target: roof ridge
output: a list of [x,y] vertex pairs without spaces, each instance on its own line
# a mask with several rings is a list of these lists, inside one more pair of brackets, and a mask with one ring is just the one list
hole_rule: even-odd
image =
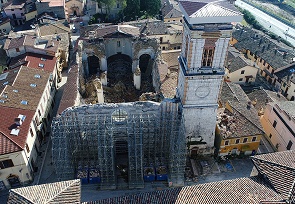
[[[233,12],[237,14],[241,14],[240,13],[239,11],[235,11],[233,10],[220,5],[218,5],[214,4],[217,6],[229,11]],[[217,2],[226,1],[224,0],[216,0],[218,1],[214,1]],[[211,3],[213,3],[212,1]]]
[[20,196],[24,199],[31,202],[32,204],[36,203],[34,202],[26,196],[24,195],[20,192],[14,191],[20,188],[15,188],[17,189],[11,189],[11,193],[12,192],[18,195],[19,196]]
[[0,133],[8,139],[13,143],[17,145],[19,148],[23,149],[23,147],[21,147],[18,143],[14,141],[1,131],[0,132]]
[[56,198],[62,193],[70,187],[75,183],[78,181],[76,180],[69,180],[72,181],[70,184],[63,189],[61,190],[51,198],[48,199],[48,203],[51,203],[49,202]]

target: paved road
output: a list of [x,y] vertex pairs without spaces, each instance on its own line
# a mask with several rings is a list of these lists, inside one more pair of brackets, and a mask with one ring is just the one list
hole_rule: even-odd
[[268,30],[276,34],[282,38],[288,41],[295,46],[295,29],[294,29],[283,23],[265,13],[254,7],[241,0],[237,0],[236,2],[235,0],[235,5],[239,7],[247,10],[250,12],[255,16],[256,20]]

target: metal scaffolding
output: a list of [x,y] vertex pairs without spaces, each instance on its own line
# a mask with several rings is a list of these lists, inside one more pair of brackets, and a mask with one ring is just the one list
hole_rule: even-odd
[[128,170],[128,188],[140,188],[144,187],[144,167],[157,167],[161,166],[168,167],[169,173],[169,178],[173,184],[182,185],[184,178],[185,152],[185,139],[182,133],[180,118],[181,114],[178,109],[178,104],[174,99],[160,103],[148,102],[140,102],[116,104],[100,104],[77,107],[64,111],[59,117],[55,118],[52,124],[53,160],[58,178],[60,180],[66,180],[78,177],[79,171],[84,178],[83,170],[92,167],[98,168],[100,175],[100,187],[103,189],[113,189],[118,188],[119,178],[118,168],[119,158],[120,155],[126,155],[126,163]]

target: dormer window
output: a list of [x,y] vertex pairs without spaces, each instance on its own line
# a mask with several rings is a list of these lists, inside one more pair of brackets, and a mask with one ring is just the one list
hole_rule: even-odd
[[38,66],[42,68],[44,68],[44,64],[39,63],[39,65]]
[[46,61],[46,59],[45,58],[41,58],[41,61]]
[[42,77],[38,74],[34,75],[35,78],[40,79]]
[[10,82],[7,81],[3,83],[4,86],[8,84]]
[[14,93],[18,93],[18,90],[16,89],[13,90]]
[[30,84],[30,86],[35,88],[37,85],[35,84]]

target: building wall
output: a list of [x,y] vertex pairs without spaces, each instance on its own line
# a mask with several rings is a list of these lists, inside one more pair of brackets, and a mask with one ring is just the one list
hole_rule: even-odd
[[[283,151],[287,150],[287,146],[290,140],[294,144],[291,146],[291,150],[295,150],[295,138],[282,121],[277,115],[274,111],[273,108],[275,108],[279,114],[283,119],[286,123],[293,131],[294,133],[295,129],[295,123],[294,119],[290,119],[285,113],[279,110],[277,106],[274,106],[268,103],[265,109],[264,114],[261,118],[261,123],[264,129],[266,134],[272,143],[274,147],[276,147],[278,151]],[[277,123],[276,127],[273,126],[274,122],[275,120]]]
[[164,22],[166,23],[169,22],[178,22],[182,23],[183,22],[183,18],[182,17],[179,17],[175,18],[164,18]]
[[[257,73],[258,72],[258,68],[250,66],[246,66],[240,69],[230,73],[226,76],[228,76],[228,78],[226,78],[232,82],[240,84],[245,84],[246,82],[246,77],[244,76],[253,76],[253,78],[249,78],[249,81],[247,82],[255,82]],[[242,71],[244,71],[243,75],[242,72]]]
[[1,25],[0,24],[0,29],[1,31],[6,33],[7,35],[11,30],[11,26],[10,21],[9,21],[5,23]]
[[56,17],[62,18],[66,18],[65,13],[65,8],[66,7],[62,6],[49,7],[49,2],[42,2],[36,1],[36,6],[38,15],[39,14],[41,14],[45,12],[52,12],[58,16]]
[[[105,40],[105,53],[107,58],[113,55],[118,54],[118,52],[121,52],[123,54],[127,55],[131,57],[133,56],[133,52],[132,47],[131,38],[119,38],[116,40],[112,39],[108,40]],[[118,41],[120,41],[120,46],[118,46]]]
[[[219,137],[221,142],[219,147],[217,147],[219,150],[218,156],[223,156],[233,154],[238,154],[238,155],[242,152],[246,155],[251,155],[255,150],[255,154],[257,152],[260,142],[262,135],[258,135],[248,136],[236,138],[223,139],[221,135],[218,134],[219,132],[218,126],[217,129],[217,137]],[[247,142],[243,142],[243,141],[246,137],[247,138]],[[227,140],[229,144],[225,145],[225,143]],[[254,142],[252,142],[253,138],[256,138]],[[238,144],[237,141],[237,140],[239,140]]]
[[[84,2],[79,0],[69,0],[65,2],[65,8],[68,13],[68,15],[72,15],[70,14],[74,15],[74,11],[76,11],[76,15],[79,16],[83,15]],[[70,16],[66,16],[68,17]]]
[[25,14],[26,20],[27,21],[34,19],[38,14],[37,15],[37,10],[30,12]]
[[6,51],[8,57],[15,57],[25,53],[26,51],[24,46],[20,46],[22,47],[19,47],[19,50],[15,49],[15,48],[7,50]]

